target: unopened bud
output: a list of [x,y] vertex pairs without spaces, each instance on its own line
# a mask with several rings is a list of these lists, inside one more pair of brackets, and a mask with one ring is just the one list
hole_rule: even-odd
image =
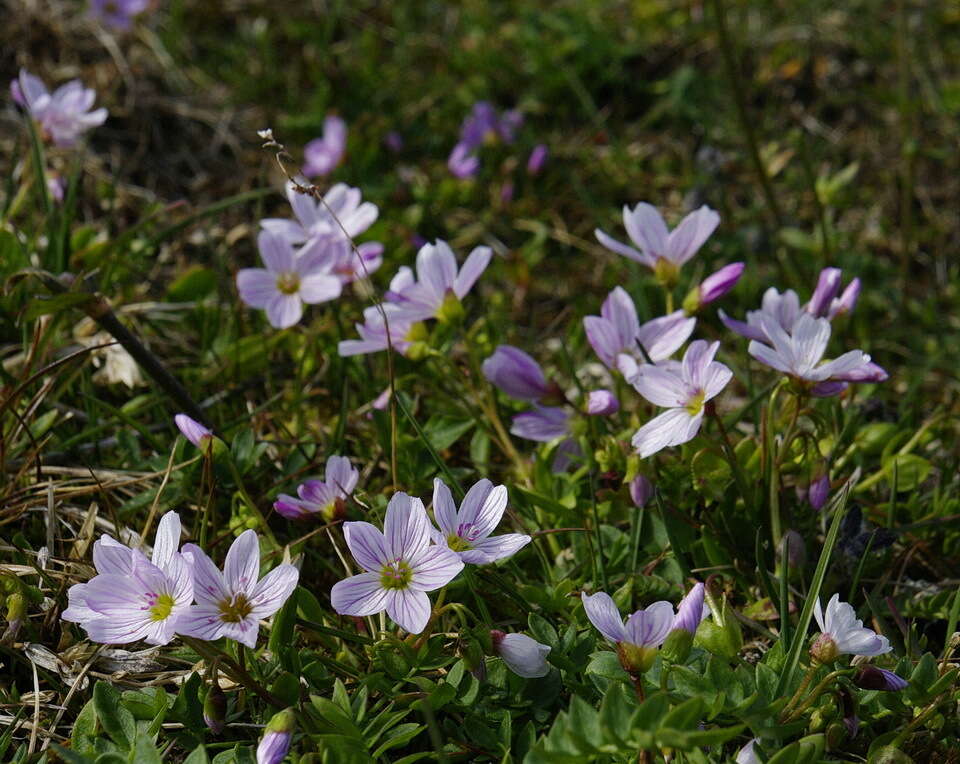
[[227,697],[216,681],[214,680],[204,700],[203,707],[203,719],[208,728],[216,735],[221,734],[225,727],[226,721]]
[[894,672],[867,664],[861,665],[852,682],[861,689],[891,691],[899,691],[904,689],[908,686],[908,682]]
[[257,764],[280,764],[286,756],[291,744],[292,736],[296,726],[296,717],[292,708],[288,708],[275,714],[267,725],[257,749]]

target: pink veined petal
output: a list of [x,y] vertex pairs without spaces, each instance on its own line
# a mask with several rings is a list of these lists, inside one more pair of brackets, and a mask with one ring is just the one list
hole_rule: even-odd
[[101,615],[90,608],[86,603],[85,593],[86,591],[86,584],[75,584],[68,589],[68,608],[61,612],[61,619],[67,621],[81,624],[90,620],[101,617]]
[[318,204],[308,195],[297,191],[294,183],[288,182],[286,186],[286,194],[294,214],[305,232],[309,232],[313,225],[320,219],[320,215],[318,211]]
[[390,590],[387,597],[386,610],[391,619],[405,630],[413,634],[418,634],[422,632],[429,621],[431,606],[429,598],[423,591],[407,588],[409,589]]
[[810,376],[819,380],[823,380],[848,374],[854,370],[869,363],[871,357],[858,350],[853,350],[847,352],[835,359],[816,368]]
[[831,327],[829,321],[824,318],[815,318],[804,312],[793,327],[791,337],[794,347],[798,370],[809,371],[819,363],[823,357],[831,334]]
[[707,367],[713,360],[719,348],[719,342],[708,343],[703,340],[696,340],[690,344],[684,356],[682,364],[684,381],[698,389],[703,387],[703,378]]
[[116,574],[129,575],[132,571],[132,564],[133,550],[108,536],[104,536],[94,543],[93,554],[94,565],[99,574]]
[[265,307],[268,320],[272,327],[279,329],[288,328],[298,323],[303,313],[303,303],[298,295],[290,295],[278,293],[268,301]]
[[505,634],[495,646],[500,657],[513,672],[524,678],[537,678],[545,676],[549,673],[550,667],[546,660],[551,648],[536,641],[524,634]]
[[589,620],[605,638],[614,643],[626,640],[626,633],[622,619],[618,610],[611,597],[602,591],[592,595],[588,595],[584,592],[581,597],[585,612]]
[[434,518],[443,535],[456,535],[458,524],[458,515],[456,505],[449,488],[441,479],[435,477],[434,482],[433,502],[432,502]]
[[720,215],[705,205],[687,215],[676,228],[669,235],[667,246],[667,256],[675,265],[682,265],[690,260],[719,225]]
[[308,238],[308,234],[299,223],[291,220],[276,218],[268,218],[260,221],[261,228],[287,241],[292,245],[296,245],[304,243]]
[[379,212],[378,207],[374,204],[370,202],[364,202],[350,215],[348,219],[343,221],[345,230],[352,237],[364,232],[377,220]]
[[207,641],[218,639],[221,635],[224,622],[220,619],[218,610],[215,605],[194,605],[177,620],[175,627],[177,633]]
[[506,488],[502,486],[494,487],[491,481],[485,478],[474,484],[467,492],[461,504],[457,519],[457,525],[469,525],[478,531],[477,536],[487,536],[496,526],[500,521],[505,510],[507,501]]
[[415,557],[409,558],[412,574],[410,587],[424,591],[431,591],[447,584],[463,569],[464,564],[459,555],[444,546],[430,545]]
[[340,296],[342,289],[342,282],[337,276],[320,273],[315,273],[302,277],[300,285],[299,298],[307,304],[316,304],[335,299]]
[[715,362],[708,365],[702,380],[704,396],[704,401],[710,400],[720,393],[724,389],[731,379],[733,375],[732,371],[722,363]]
[[183,553],[191,565],[194,577],[194,595],[200,605],[207,603],[215,609],[218,602],[229,597],[230,593],[224,585],[222,574],[216,566],[201,548],[193,544],[186,544],[183,548]]
[[463,298],[471,289],[478,279],[487,268],[492,257],[492,250],[484,245],[474,249],[463,264],[453,283],[453,290],[458,298]]
[[252,607],[251,616],[257,619],[267,618],[280,609],[296,588],[299,577],[299,571],[293,565],[283,564],[271,571],[258,582],[249,601]]
[[819,597],[815,600],[813,615],[820,629],[820,631],[825,633],[827,631],[825,625],[822,608],[821,608]]
[[619,343],[617,350],[628,348],[632,350],[636,339],[640,331],[640,327],[634,303],[627,292],[623,288],[618,286],[612,290],[604,301],[601,308],[601,317],[612,323],[615,328]]
[[674,408],[659,415],[639,429],[632,438],[632,445],[642,458],[648,457],[664,448],[679,445],[692,439],[698,431],[703,417],[702,413],[693,416],[684,408]]
[[232,593],[245,593],[248,597],[252,595],[259,579],[260,559],[260,553],[257,533],[252,529],[248,529],[239,535],[233,542],[227,553],[224,565],[223,578],[227,589]]
[[349,496],[353,491],[359,478],[359,473],[357,469],[353,468],[348,458],[337,455],[331,455],[327,461],[325,469],[325,479],[328,484],[335,487],[337,491],[345,496]]
[[668,408],[681,407],[685,405],[690,391],[682,379],[676,374],[661,367],[647,364],[640,367],[631,382],[635,389],[647,400],[655,405]]
[[583,319],[585,330],[589,343],[603,363],[610,368],[614,368],[618,351],[626,349],[621,343],[620,337],[614,324],[606,319],[596,316],[588,316]]
[[391,558],[387,550],[386,543],[382,532],[371,524],[363,521],[351,521],[343,523],[343,529],[347,544],[354,558],[361,567],[368,571],[379,571]]
[[310,502],[306,502],[285,494],[280,494],[274,504],[274,509],[282,516],[291,520],[301,520],[306,518],[319,511],[319,507]]
[[721,309],[717,311],[721,322],[730,330],[746,338],[763,342],[768,342],[767,338],[764,332],[759,328],[738,320],[732,318]]
[[244,618],[240,621],[236,622],[224,622],[221,629],[221,636],[234,640],[243,644],[252,649],[255,649],[259,630],[259,623],[252,615]]
[[623,211],[623,219],[625,227],[632,241],[642,250],[649,260],[652,268],[658,258],[666,256],[668,246],[669,234],[665,221],[657,209],[648,203],[640,202],[632,211],[625,205]]
[[787,363],[787,359],[783,358],[777,351],[762,343],[752,339],[748,347],[748,353],[753,357],[763,363],[775,369],[784,373],[792,373],[792,367]]
[[435,244],[425,244],[419,251],[416,258],[416,268],[418,283],[435,299],[442,300],[448,288],[452,288],[457,272],[456,259],[446,242],[438,240]]
[[152,560],[153,564],[164,570],[180,546],[181,524],[179,516],[175,511],[169,511],[163,515],[158,524],[153,547]]
[[430,544],[429,528],[430,524],[421,500],[415,497],[411,497],[402,492],[397,492],[391,499],[387,508],[384,526],[385,547],[389,559],[412,559]]
[[673,605],[665,601],[660,601],[652,604],[648,607],[631,615],[626,624],[625,629],[627,636],[627,640],[633,644],[646,647],[659,647],[666,638],[671,629],[675,615]]
[[268,270],[274,273],[288,272],[294,270],[295,258],[295,253],[289,242],[266,230],[260,230],[257,241],[260,255]]
[[616,253],[652,268],[654,265],[652,258],[636,249],[617,240],[610,236],[597,227],[594,232],[595,237],[602,246]]
[[280,294],[277,288],[276,276],[265,269],[257,268],[242,269],[237,273],[236,280],[238,291],[243,302],[254,308],[265,309],[270,301]]
[[380,573],[366,572],[343,580],[336,583],[331,590],[331,604],[336,612],[343,615],[360,616],[371,615],[380,612],[386,608],[388,590],[384,588],[380,582]]
[[649,321],[640,326],[636,336],[646,352],[654,363],[658,363],[667,359],[675,353],[691,335],[696,325],[696,318],[686,317],[682,310]]
[[798,368],[798,360],[793,339],[779,322],[766,315],[760,315],[760,325],[767,337],[770,344],[789,369],[794,370]]
[[333,503],[340,493],[339,489],[332,485],[324,481],[314,480],[310,480],[298,486],[298,495],[302,501],[313,505],[313,511],[318,511]]
[[122,618],[132,614],[143,616],[143,606],[146,600],[147,588],[144,583],[133,576],[124,576],[113,574],[97,575],[87,583],[84,594],[87,606],[96,611],[99,615]]
[[83,624],[90,639],[96,642],[106,644],[126,644],[138,641],[144,638],[151,629],[152,622],[141,613],[131,614],[121,616],[99,617]]
[[509,557],[515,554],[533,539],[528,535],[513,533],[499,535],[486,538],[473,542],[472,549],[461,552],[461,558],[465,562],[472,564],[485,564]]
[[172,586],[168,591],[173,597],[175,602],[174,612],[185,610],[194,601],[194,576],[192,567],[185,557],[179,553],[175,553],[171,558],[165,569],[169,582]]

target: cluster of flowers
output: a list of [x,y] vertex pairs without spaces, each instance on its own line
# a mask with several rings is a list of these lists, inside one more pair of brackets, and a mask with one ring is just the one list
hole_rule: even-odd
[[[648,403],[667,409],[635,431],[632,446],[642,458],[689,441],[699,433],[707,404],[725,388],[734,375],[727,366],[714,360],[720,343],[694,339],[687,348],[681,362],[671,358],[693,334],[697,311],[729,292],[740,278],[745,264],[732,262],[689,291],[682,309],[640,324],[634,302],[622,287],[615,288],[603,303],[600,316],[588,316],[583,321],[589,343],[611,373],[618,372]],[[851,383],[886,380],[886,372],[861,351],[851,350],[832,361],[822,362],[831,333],[830,320],[853,309],[860,288],[856,279],[840,294],[841,271],[835,268],[825,268],[810,301],[801,308],[797,295],[791,289],[781,295],[774,287],[765,293],[761,310],[750,312],[745,323],[719,313],[726,326],[751,340],[748,352],[756,359],[791,378],[803,389],[817,396],[837,395]],[[560,453],[576,453],[570,410],[558,385],[548,381],[537,362],[517,347],[500,346],[482,367],[488,379],[510,397],[532,403],[534,408],[515,417],[511,431],[519,437],[546,443],[562,437]],[[604,246],[651,269],[661,285],[670,289],[677,281],[681,267],[693,257],[719,224],[718,213],[705,207],[691,213],[671,232],[658,211],[650,205],[642,202],[633,209],[624,207],[624,225],[635,247],[623,244],[598,229],[595,235]],[[583,413],[607,416],[619,412],[620,403],[613,392],[604,389],[589,392]],[[553,468],[562,470],[568,460],[557,459]]]
[[285,189],[296,219],[269,218],[262,220],[257,242],[260,255],[265,267],[240,269],[235,280],[242,300],[251,307],[265,310],[269,323],[276,328],[287,328],[299,322],[303,313],[303,305],[321,303],[338,298],[344,286],[377,270],[382,262],[383,246],[377,242],[368,242],[355,246],[352,239],[367,230],[378,218],[378,208],[370,202],[363,202],[360,190],[341,183],[336,184],[320,199],[315,199],[291,181]]
[[63,619],[80,625],[94,642],[124,644],[142,640],[153,645],[166,645],[178,634],[209,641],[227,637],[253,648],[256,644],[260,621],[272,615],[280,608],[296,587],[300,572],[292,565],[282,563],[260,579],[260,555],[257,534],[252,530],[245,531],[236,538],[227,553],[222,573],[199,546],[187,544],[180,550],[181,522],[176,512],[167,512],[158,523],[151,559],[138,549],[129,547],[106,535],[94,542],[93,559],[97,574],[87,582],[72,586],[68,592],[69,607],[62,613]]

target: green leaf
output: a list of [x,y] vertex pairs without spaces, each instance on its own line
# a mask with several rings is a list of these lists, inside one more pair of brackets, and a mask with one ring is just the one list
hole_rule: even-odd
[[207,728],[203,719],[202,702],[199,697],[199,692],[203,682],[198,674],[193,672],[182,686],[169,712],[170,718],[184,725],[187,730],[196,734],[201,734]]
[[94,764],[95,760],[92,757],[57,744],[53,743],[51,747],[66,764]]
[[209,758],[203,745],[200,745],[189,754],[186,759],[184,759],[183,764],[209,764]]
[[83,707],[75,720],[71,734],[71,747],[75,750],[82,753],[92,753],[94,749],[93,741],[95,740],[97,732],[97,715],[94,701],[90,700]]
[[171,283],[167,291],[167,299],[176,302],[188,302],[201,299],[214,291],[217,283],[217,274],[211,269],[198,265],[193,265]]
[[72,292],[68,292],[52,296],[36,296],[29,303],[24,313],[24,320],[31,321],[41,316],[59,313],[70,309],[76,306],[90,301],[90,295]]
[[430,417],[424,426],[423,430],[432,447],[438,451],[444,450],[450,447],[476,425],[474,421],[443,415],[435,415]]
[[121,696],[110,684],[104,681],[98,681],[94,687],[93,698],[98,720],[112,740],[123,749],[128,750],[132,748],[136,735],[136,725],[133,715],[121,705]]
[[299,602],[300,587],[297,587],[274,617],[268,643],[269,650],[277,655],[281,666],[288,671],[299,673],[299,652],[294,646],[294,630]]
[[130,755],[129,764],[163,764],[162,758],[151,738],[143,735],[136,737],[134,749]]
[[893,456],[883,461],[883,470],[892,485],[895,478],[897,483],[894,489],[899,492],[909,491],[918,487],[928,476],[932,468],[930,462],[916,454],[903,454]]

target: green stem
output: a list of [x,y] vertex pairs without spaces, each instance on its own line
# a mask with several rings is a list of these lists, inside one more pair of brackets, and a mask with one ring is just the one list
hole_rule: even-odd
[[228,454],[226,460],[239,492],[244,500],[257,517],[262,527],[264,534],[274,546],[279,546],[275,537],[267,522],[266,518],[262,513],[247,491],[244,485],[238,469],[231,455]]
[[266,702],[279,709],[285,708],[287,704],[275,696],[254,680],[252,676],[231,657],[211,644],[189,636],[179,635],[182,641],[209,662],[216,662],[219,670],[227,674],[235,681],[253,692]]
[[854,673],[854,669],[840,669],[829,673],[824,679],[819,682],[805,700],[798,706],[785,718],[781,716],[784,724],[788,723],[797,719],[808,709],[813,705],[820,696],[838,677]]
[[804,692],[806,691],[816,672],[820,664],[814,663],[808,669],[798,688],[781,711],[781,718],[783,718],[800,699]]

